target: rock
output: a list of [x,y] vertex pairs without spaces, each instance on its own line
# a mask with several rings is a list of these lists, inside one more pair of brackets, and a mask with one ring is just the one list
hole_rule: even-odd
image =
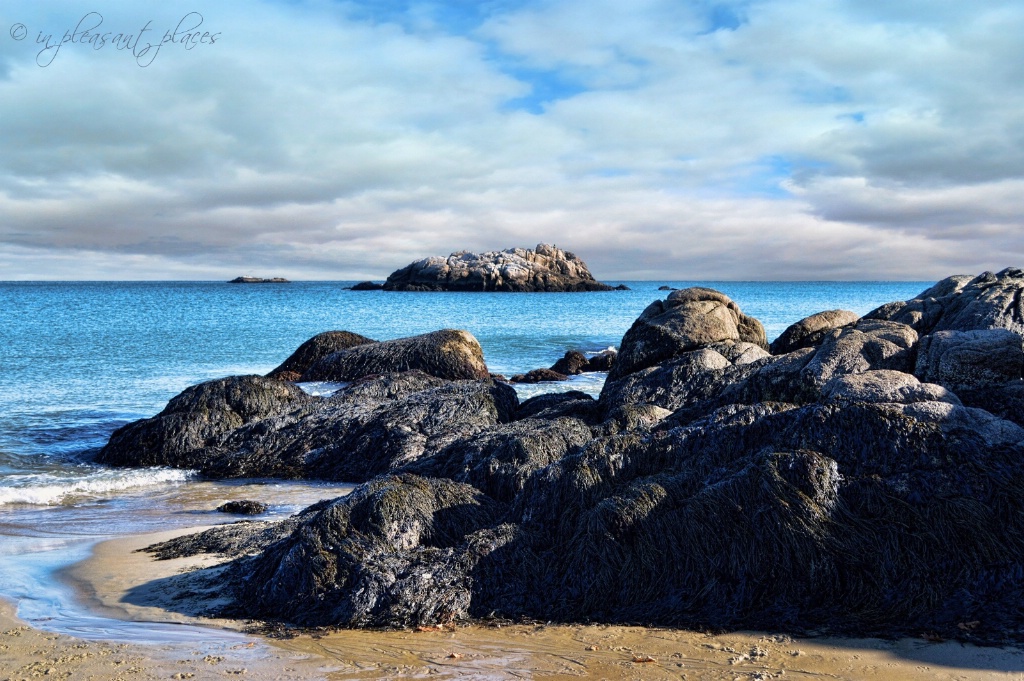
[[587,370],[589,363],[588,358],[581,352],[577,350],[571,350],[566,352],[564,356],[556,362],[550,367],[550,371],[568,376],[580,374]]
[[471,379],[487,379],[489,375],[479,342],[467,331],[446,329],[422,335],[351,347],[328,355],[314,362],[301,376],[301,381],[350,381],[364,376],[414,370],[422,371],[430,375],[450,380]]
[[841,402],[839,401],[882,403],[898,403],[907,404],[932,401],[945,402],[961,406],[961,399],[942,386],[930,383],[922,383],[913,375],[897,371],[887,370],[869,370],[862,373],[836,376],[822,387],[821,394],[824,401]]
[[417,461],[403,470],[425,476],[447,478],[472,485],[498,501],[510,502],[522,488],[526,480],[535,472],[566,455],[570,451],[587,443],[593,438],[592,432],[584,422],[574,418],[560,418],[552,420],[527,419],[493,427],[453,443],[434,456]]
[[413,371],[369,379],[303,408],[255,422],[228,433],[191,458],[192,466],[212,478],[264,477],[295,478],[359,482],[402,467],[418,459],[436,454],[448,445],[494,425],[511,421],[517,406],[515,391],[508,385],[486,381],[446,381]]
[[860,318],[856,313],[845,310],[830,310],[812,315],[795,323],[787,328],[776,340],[771,343],[770,350],[773,355],[785,354],[806,347],[813,347],[819,345],[826,335],[832,330],[855,323]]
[[239,605],[249,616],[304,625],[399,627],[447,623],[467,617],[474,584],[468,573],[488,550],[470,536],[478,530],[496,525],[504,507],[470,486],[446,480],[404,475],[381,477],[328,504],[311,514],[290,537],[269,547],[262,555],[245,563],[246,578],[240,589]]
[[966,406],[983,409],[998,417],[1012,421],[1024,427],[1024,380],[1015,380],[1002,385],[973,389],[961,389],[958,395]]
[[607,413],[619,406],[630,404],[652,404],[666,409],[673,410],[718,396],[723,390],[754,372],[759,365],[753,364],[735,366],[720,353],[709,348],[701,348],[681,355],[665,363],[635,372],[619,380],[606,382],[602,389],[600,401]]
[[890,303],[870,312],[866,317],[900,322],[910,325],[921,335],[948,330],[964,331],[1002,328],[1024,335],[1024,303],[1021,295],[1024,290],[1024,269],[1007,268],[997,273],[986,272],[973,278],[962,275],[947,278],[922,293],[916,298],[900,303]]
[[165,409],[155,416],[128,424],[115,431],[96,458],[99,463],[120,466],[173,466],[183,468],[198,468],[194,455],[222,436],[244,425],[278,413],[306,406],[315,400],[293,384],[258,376],[240,376],[210,381],[188,388],[169,402]]
[[665,301],[656,301],[646,308],[622,339],[616,361],[609,374],[608,381],[615,381],[637,371],[666,362],[680,355],[717,342],[728,341],[753,343],[764,348],[768,347],[761,323],[741,313],[738,307],[724,294],[705,288],[690,288],[671,292]]
[[267,377],[290,381],[297,381],[311,366],[324,357],[344,349],[376,342],[371,339],[348,331],[328,331],[316,335],[303,343],[279,366],[269,373]]
[[267,512],[268,506],[264,503],[251,500],[235,500],[224,503],[217,507],[217,512],[245,515],[259,515]]
[[370,291],[383,290],[385,285],[369,281],[363,281],[352,286],[349,290],[358,291]]
[[542,419],[550,419],[568,416],[575,417],[590,423],[596,419],[598,410],[598,403],[588,394],[576,390],[563,392],[542,394],[528,399],[520,404],[516,414],[516,420],[531,418]]
[[874,369],[888,369],[909,373],[913,370],[913,349],[919,337],[910,326],[899,323],[865,318],[850,326],[832,330],[823,339],[810,360],[801,372],[802,379],[811,387],[819,388],[837,375],[858,373]]
[[937,331],[921,338],[914,373],[922,380],[941,384],[954,390],[983,388],[1020,380],[1024,374],[1024,339],[1016,333],[1000,328],[960,331]]
[[661,291],[671,291],[680,290],[676,288],[666,285],[661,285],[663,286],[659,286],[658,290]]
[[539,244],[534,250],[516,248],[479,254],[456,252],[447,257],[431,257],[416,261],[390,275],[384,285],[384,290],[407,291],[493,291],[516,292],[556,292],[607,291],[613,288],[595,280],[584,262],[573,254],[550,245]]
[[584,372],[606,372],[610,371],[617,357],[617,350],[613,348],[608,348],[590,357]]
[[254,284],[273,283],[277,284],[282,283],[290,283],[290,281],[284,278],[277,277],[271,278],[262,278],[246,276],[241,276],[227,282],[229,283],[238,284]]
[[946,403],[926,402],[911,404],[851,404],[727,407],[690,426],[646,435],[631,432],[594,441],[530,478],[512,509],[542,566],[529,572],[545,592],[561,596],[543,609],[546,617],[560,620],[639,621],[662,624],[737,627],[777,626],[862,632],[956,629],[957,623],[1013,607],[1024,587],[1015,558],[993,564],[985,555],[1019,556],[1024,526],[1018,519],[1023,429],[980,411]]
[[564,381],[568,379],[568,376],[550,369],[535,369],[523,374],[513,375],[509,380],[513,383],[535,383],[551,381]]
[[624,284],[619,284],[615,286],[610,290],[627,291],[631,290],[629,287]]

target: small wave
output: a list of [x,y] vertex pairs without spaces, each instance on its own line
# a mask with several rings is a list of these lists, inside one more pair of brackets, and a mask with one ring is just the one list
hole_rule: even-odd
[[195,476],[194,471],[160,468],[128,470],[95,469],[91,472],[75,476],[59,475],[49,473],[12,475],[5,476],[0,485],[0,506],[15,504],[52,506],[78,500],[108,496],[113,493],[156,485],[182,483]]

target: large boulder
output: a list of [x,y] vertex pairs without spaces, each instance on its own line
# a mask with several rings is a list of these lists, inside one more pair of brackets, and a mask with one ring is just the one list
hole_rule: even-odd
[[227,478],[258,477],[297,478],[360,482],[402,467],[418,459],[435,454],[452,443],[513,418],[518,401],[514,389],[505,384],[488,381],[444,381],[415,371],[380,376],[297,410],[250,423],[226,434],[193,456],[191,465],[210,477]]
[[595,280],[584,262],[574,254],[551,245],[540,244],[534,249],[517,248],[476,254],[463,251],[454,253],[446,257],[431,257],[416,261],[390,275],[384,285],[384,290],[405,291],[491,291],[514,292],[556,292],[607,291],[613,288]]
[[290,381],[297,381],[314,364],[325,357],[339,351],[360,345],[375,343],[372,339],[347,331],[328,331],[316,335],[303,343],[280,365],[269,373],[267,377]]
[[398,627],[444,623],[467,617],[474,585],[469,573],[485,550],[471,534],[497,524],[505,507],[470,486],[446,480],[405,475],[381,477],[360,487],[344,498],[320,504],[289,537],[269,547],[263,554],[244,563],[245,575],[238,604],[251,616],[314,626],[324,625]]
[[963,331],[1000,328],[1024,335],[1024,302],[1021,297],[1024,290],[1024,269],[1007,268],[995,274],[987,272],[975,277],[960,275],[944,279],[909,301],[889,303],[869,313],[866,317],[896,321],[913,326],[922,336],[937,331],[952,330]]
[[430,375],[449,380],[472,379],[489,379],[489,374],[479,342],[470,333],[460,330],[445,329],[416,336],[368,344],[362,344],[332,353],[314,362],[301,376],[301,381],[350,381],[364,376],[415,370],[421,371]]
[[695,287],[671,292],[664,301],[656,301],[647,307],[623,337],[616,360],[608,376],[608,381],[615,381],[640,370],[663,363],[685,353],[719,342],[748,342],[767,348],[764,327],[755,319],[743,315],[738,306],[727,296],[711,289]]
[[206,382],[189,388],[170,400],[165,408],[156,416],[131,423],[116,430],[96,457],[100,463],[123,466],[174,466],[184,468],[198,468],[198,452],[227,433],[244,425],[276,414],[308,405],[315,400],[293,384],[258,376],[235,376]]
[[904,404],[935,401],[961,405],[960,399],[943,386],[930,383],[921,383],[914,375],[897,371],[879,369],[853,374],[845,374],[834,377],[820,389],[822,401],[844,402],[900,403]]
[[818,346],[828,333],[835,329],[855,323],[859,319],[859,315],[851,311],[843,310],[831,310],[814,314],[791,325],[775,340],[771,343],[770,350],[773,355],[785,354],[802,348]]
[[914,372],[921,380],[941,384],[953,390],[972,389],[994,386],[1021,379],[1024,374],[1024,339],[1016,333],[1000,328],[963,331],[937,331],[923,337],[920,343]]

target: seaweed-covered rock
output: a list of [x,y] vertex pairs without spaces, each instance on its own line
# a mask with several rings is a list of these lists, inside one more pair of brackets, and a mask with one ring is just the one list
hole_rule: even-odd
[[856,313],[845,310],[831,310],[814,314],[791,325],[770,345],[770,352],[775,355],[785,354],[802,348],[817,346],[829,332],[835,329],[855,323],[860,318]]
[[539,418],[537,419],[549,419],[567,416],[578,418],[588,423],[594,422],[598,415],[598,403],[588,394],[575,390],[562,392],[541,394],[528,399],[521,403],[516,413],[516,419]]
[[534,249],[517,248],[476,254],[463,251],[454,253],[447,257],[431,257],[416,261],[390,275],[384,285],[384,290],[407,291],[490,291],[513,292],[559,292],[610,291],[612,287],[596,281],[583,261],[574,254],[551,245],[540,244]]
[[259,515],[267,512],[268,507],[265,503],[253,500],[232,500],[224,503],[217,507],[217,512],[244,515]]
[[417,459],[437,453],[451,443],[498,424],[512,420],[518,400],[512,387],[488,381],[447,381],[412,372],[369,379],[342,392],[297,410],[255,422],[234,430],[193,456],[192,465],[208,476],[222,478],[257,477],[299,478],[359,482],[401,467]]
[[297,381],[314,364],[321,359],[341,350],[376,342],[371,339],[348,331],[328,331],[316,335],[303,343],[280,365],[269,373],[267,377],[290,381]]
[[403,475],[381,477],[354,490],[351,494],[322,506],[303,521],[290,537],[269,547],[262,555],[245,563],[247,577],[241,589],[240,606],[252,616],[307,625],[380,626],[395,627],[446,622],[467,617],[473,587],[469,572],[488,548],[470,537],[476,531],[496,525],[505,507],[467,485],[446,480]]
[[155,416],[128,424],[115,431],[96,459],[101,463],[123,466],[174,466],[184,468],[199,468],[199,459],[194,458],[199,451],[225,434],[248,423],[261,420],[269,416],[310,404],[314,399],[293,384],[258,376],[235,376],[206,382],[189,388],[170,400],[164,410]]
[[1024,269],[1007,268],[995,274],[989,272],[973,277],[959,275],[944,279],[909,301],[889,303],[869,313],[866,317],[900,322],[910,325],[922,335],[945,330],[963,331],[1002,328],[1024,335],[1024,303],[1021,298],[1024,287]]
[[446,329],[421,335],[352,347],[327,355],[314,363],[302,374],[301,381],[350,381],[364,376],[415,370],[437,377],[451,380],[470,379],[488,379],[489,375],[479,343],[469,332],[458,330]]
[[584,422],[574,418],[559,418],[551,420],[526,419],[493,427],[453,443],[435,455],[412,464],[404,470],[422,475],[447,478],[470,484],[497,500],[507,502],[511,501],[534,472],[561,458],[570,451],[587,443],[594,437],[590,429]]
[[663,301],[656,301],[647,307],[623,337],[616,361],[609,374],[608,381],[614,381],[640,370],[663,363],[683,354],[717,342],[749,342],[767,348],[767,343],[763,327],[757,320],[744,315],[732,300],[718,291],[698,287],[674,291]]
[[938,331],[923,337],[918,350],[915,373],[921,380],[942,384],[954,390],[979,388],[1004,384],[1008,382],[1020,380],[1024,374],[1024,339],[1016,333],[1000,328],[965,331]]

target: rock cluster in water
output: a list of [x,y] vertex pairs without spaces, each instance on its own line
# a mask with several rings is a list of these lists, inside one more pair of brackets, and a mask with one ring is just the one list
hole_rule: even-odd
[[289,283],[291,282],[287,279],[279,277],[269,278],[263,278],[247,276],[240,276],[229,281],[228,283],[239,284],[253,284],[276,283]]
[[444,331],[408,340],[351,344],[347,335],[307,347],[289,372],[352,382],[333,397],[312,397],[281,379],[250,376],[213,381],[185,390],[160,415],[120,428],[100,455],[102,461],[124,465],[158,464],[196,468],[211,476],[313,477],[362,483],[350,495],[316,504],[279,526],[216,529],[157,547],[164,556],[237,545],[239,557],[219,577],[236,601],[228,614],[310,625],[406,627],[488,617],[893,634],[921,632],[977,640],[1024,640],[1024,270],[945,279],[912,300],[886,305],[861,318],[843,311],[824,312],[792,325],[769,349],[762,326],[720,292],[699,288],[676,291],[650,305],[626,333],[599,400],[578,392],[542,395],[520,403],[511,387],[487,376],[479,346],[466,332]]
[[572,253],[547,244],[540,244],[534,249],[517,248],[476,254],[463,251],[454,253],[446,257],[435,256],[422,259],[392,273],[383,285],[384,290],[399,291],[490,291],[513,292],[569,292],[614,290],[612,287],[596,281],[583,261]]

